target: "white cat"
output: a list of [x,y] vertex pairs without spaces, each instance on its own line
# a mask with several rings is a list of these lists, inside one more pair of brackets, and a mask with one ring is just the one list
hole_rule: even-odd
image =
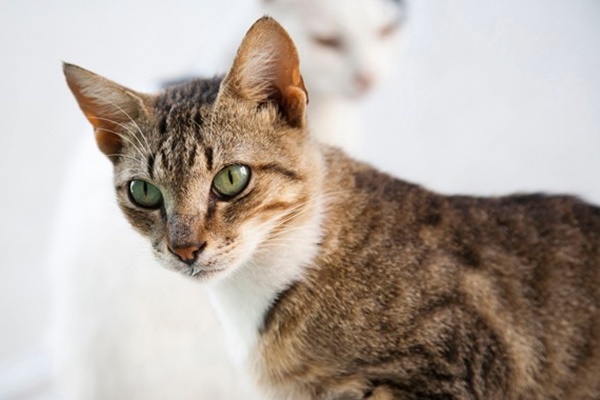
[[[67,400],[106,399],[150,400],[169,399],[251,399],[250,388],[240,381],[225,354],[221,328],[216,321],[205,293],[201,288],[157,266],[147,245],[126,223],[113,199],[112,180],[104,159],[96,149],[91,132],[87,132],[76,158],[72,162],[62,204],[51,263],[54,269],[56,306],[54,335],[59,386]],[[360,150],[359,101],[389,72],[400,32],[402,9],[396,0],[270,0],[263,3],[266,12],[280,21],[287,28],[297,44],[303,61],[302,68],[310,97],[309,110],[313,133],[323,140],[339,145],[356,154]]]
[[265,11],[279,21],[294,39],[301,57],[303,74],[310,98],[308,111],[312,134],[327,143],[343,147],[347,151],[360,158],[364,136],[361,126],[361,100],[388,76],[395,64],[405,16],[404,3],[392,0],[263,0]]

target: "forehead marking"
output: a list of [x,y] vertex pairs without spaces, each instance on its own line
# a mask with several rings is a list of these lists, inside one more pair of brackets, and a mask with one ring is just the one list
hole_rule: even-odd
[[150,154],[147,159],[147,172],[151,179],[154,179],[154,172],[155,156],[154,154]]
[[213,167],[213,151],[212,147],[208,147],[207,145],[204,150],[206,159],[207,167],[208,171],[212,171]]

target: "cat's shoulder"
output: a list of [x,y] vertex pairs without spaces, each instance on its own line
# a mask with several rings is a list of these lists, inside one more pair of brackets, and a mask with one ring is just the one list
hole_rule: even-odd
[[392,199],[410,192],[429,192],[419,185],[398,178],[390,174],[380,170],[368,163],[353,158],[340,149],[336,147],[324,145],[323,150],[327,172],[327,178],[346,188],[350,188],[356,194],[363,192],[372,193],[376,193],[379,199]]

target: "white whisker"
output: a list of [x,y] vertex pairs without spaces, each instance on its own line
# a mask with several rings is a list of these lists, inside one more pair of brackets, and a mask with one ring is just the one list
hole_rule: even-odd
[[[120,132],[105,128],[101,128],[101,130],[112,133],[116,135],[120,138],[126,141],[145,159],[146,156],[145,156],[143,151],[136,144],[130,140],[127,136]],[[105,118],[96,117],[96,119],[107,121],[116,124],[120,126],[135,137],[135,136],[131,130],[129,130],[127,126],[118,122]]]
[[136,132],[131,132],[132,134],[136,139],[142,148],[143,146],[147,152],[150,153],[150,148],[144,134],[139,126],[135,120],[124,110],[118,105],[111,101],[106,99],[102,99],[113,106],[123,113],[124,115],[128,117],[130,121],[134,124],[145,143],[145,146],[144,145],[140,140],[135,133]]

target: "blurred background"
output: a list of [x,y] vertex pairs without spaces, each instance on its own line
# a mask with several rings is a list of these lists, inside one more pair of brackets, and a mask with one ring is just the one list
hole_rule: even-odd
[[[519,191],[571,192],[600,205],[600,2],[596,0],[415,0],[407,2],[406,24],[400,57],[389,80],[371,93],[362,105],[367,138],[361,157],[387,171],[442,192],[493,195]],[[74,1],[0,0],[0,175],[2,196],[0,214],[0,399],[60,399],[53,390],[47,334],[51,320],[53,275],[46,267],[60,198],[69,164],[83,136],[93,134],[64,83],[60,61],[76,63],[135,89],[152,91],[160,81],[200,70],[210,74],[223,72],[243,33],[260,14],[255,0],[174,0],[167,2],[134,0]]]

